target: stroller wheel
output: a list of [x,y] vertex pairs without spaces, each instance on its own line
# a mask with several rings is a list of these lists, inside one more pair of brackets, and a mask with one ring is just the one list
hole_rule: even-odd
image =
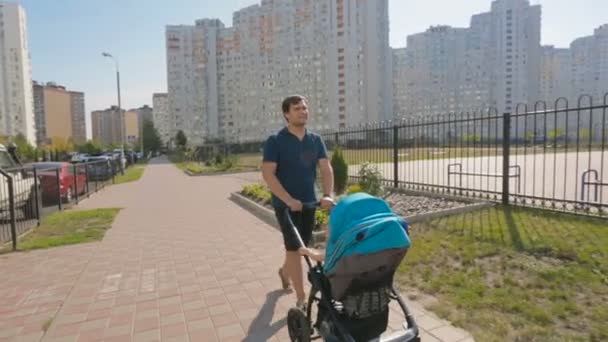
[[288,311],[287,320],[288,330],[291,341],[298,342],[307,342],[311,341],[311,330],[310,323],[305,313],[301,309],[293,308]]

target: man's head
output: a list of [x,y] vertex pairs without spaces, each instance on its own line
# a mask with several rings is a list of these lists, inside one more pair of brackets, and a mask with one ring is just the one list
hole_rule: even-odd
[[288,96],[283,102],[282,105],[282,110],[286,120],[290,124],[294,126],[305,126],[308,120],[309,115],[308,108],[306,103],[306,99],[302,96],[298,95]]

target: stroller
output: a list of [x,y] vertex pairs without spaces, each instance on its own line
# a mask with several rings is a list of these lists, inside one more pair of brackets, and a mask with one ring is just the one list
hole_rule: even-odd
[[[385,342],[420,341],[418,328],[412,315],[401,297],[392,284],[395,271],[403,259],[410,245],[407,223],[393,212],[384,200],[364,193],[359,193],[343,198],[332,210],[329,223],[329,233],[324,264],[317,263],[314,267],[309,258],[305,257],[308,268],[308,279],[312,285],[305,312],[297,307],[289,310],[287,320],[289,334],[292,341],[303,342],[321,338],[325,341],[346,341],[350,342],[369,341]],[[388,327],[389,305],[391,300],[396,300],[405,314],[404,330],[387,337],[380,337]],[[312,308],[317,303],[317,320],[312,324]],[[303,242],[293,223],[293,231],[302,246]],[[314,329],[318,332],[318,336],[313,336]],[[288,209],[285,214],[289,218]]]

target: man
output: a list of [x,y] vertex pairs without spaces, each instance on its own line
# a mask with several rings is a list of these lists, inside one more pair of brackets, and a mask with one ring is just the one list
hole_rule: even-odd
[[332,205],[333,173],[327,154],[325,144],[321,136],[310,132],[306,129],[309,113],[305,98],[296,94],[286,98],[282,104],[282,112],[288,125],[277,133],[270,136],[265,143],[262,170],[263,177],[272,193],[272,202],[283,236],[286,252],[284,264],[279,270],[279,275],[284,289],[289,289],[291,279],[297,298],[297,306],[302,308],[306,299],[303,286],[303,275],[300,256],[298,250],[307,246],[300,246],[289,224],[285,215],[286,208],[289,208],[289,214],[305,244],[310,242],[315,221],[315,209],[303,207],[303,203],[316,203],[315,185],[317,165],[320,170],[322,183],[323,197],[321,201],[321,209],[329,209]]

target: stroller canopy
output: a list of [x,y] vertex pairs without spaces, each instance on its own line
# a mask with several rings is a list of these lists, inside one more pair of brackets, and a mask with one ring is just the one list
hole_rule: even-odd
[[356,254],[362,255],[374,253],[390,249],[407,249],[410,245],[410,240],[408,236],[408,227],[406,222],[392,211],[387,202],[380,198],[364,193],[357,193],[343,198],[334,208],[330,217],[329,226],[329,237],[327,245],[324,269],[326,273],[331,273],[341,258]]

